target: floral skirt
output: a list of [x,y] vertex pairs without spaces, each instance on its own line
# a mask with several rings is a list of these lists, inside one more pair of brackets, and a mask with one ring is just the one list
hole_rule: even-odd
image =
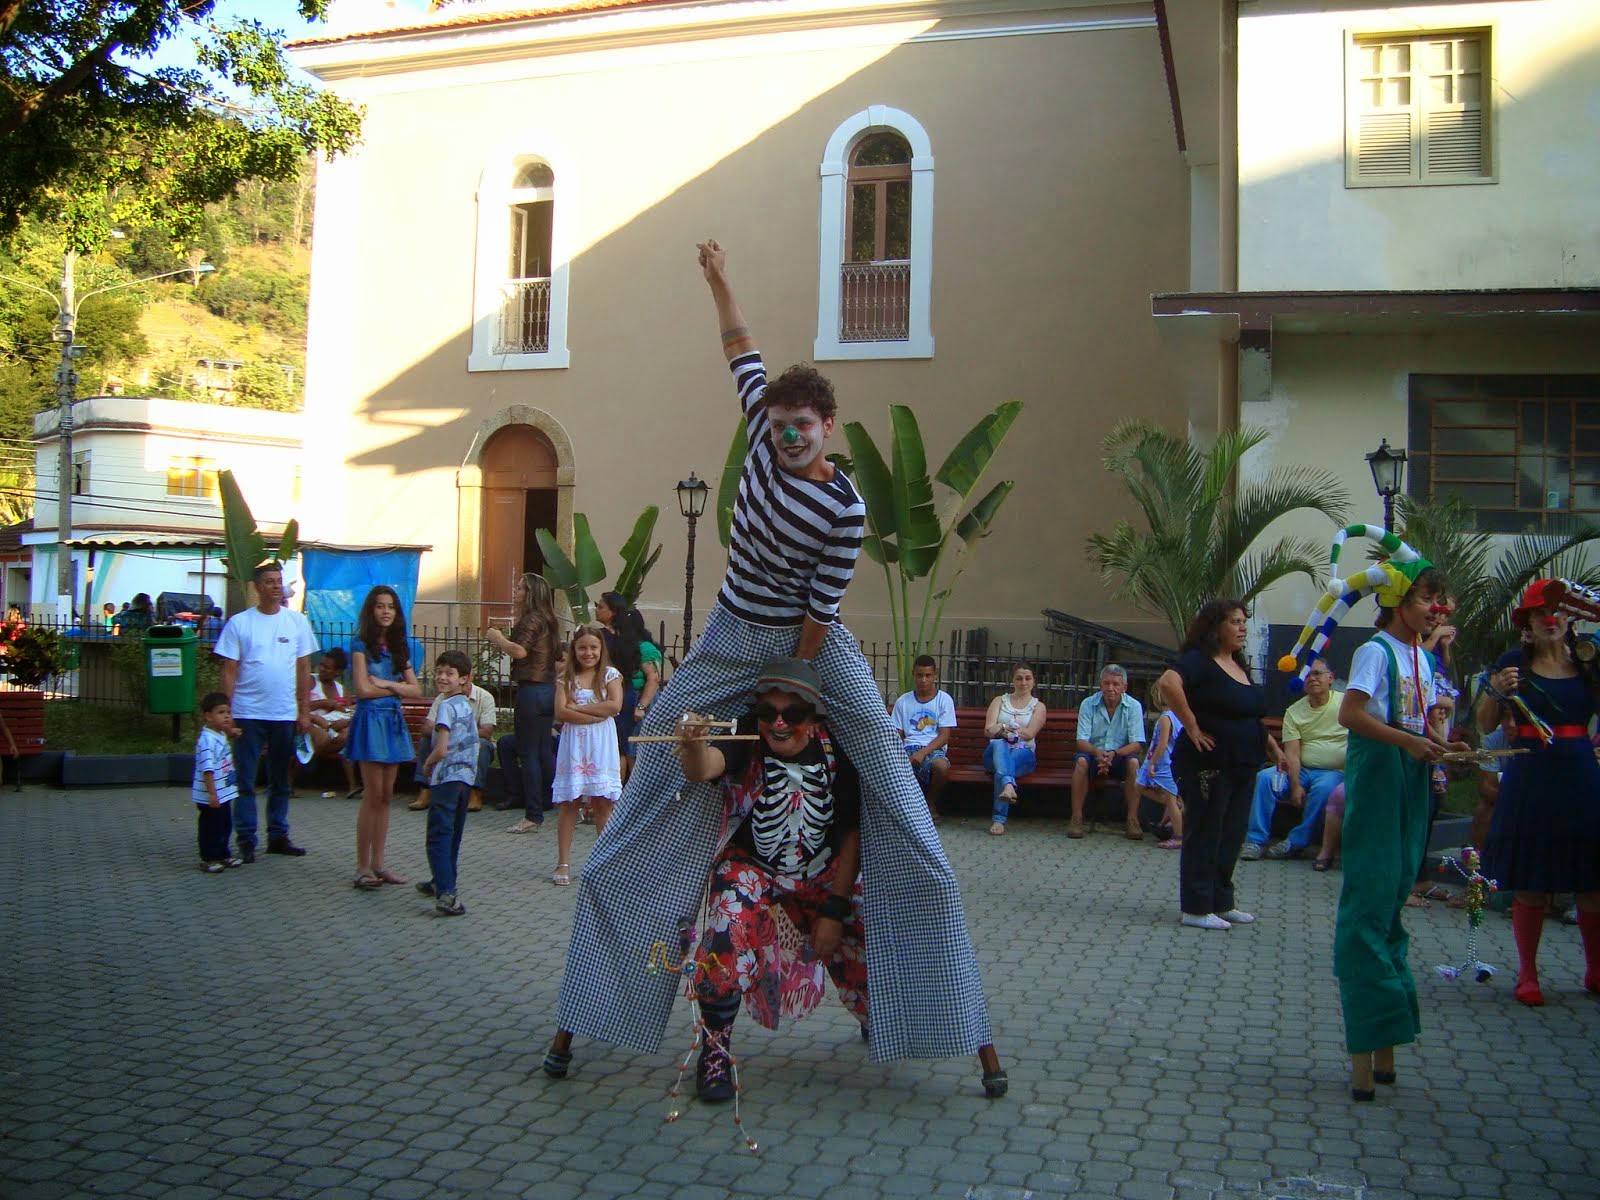
[[833,862],[815,879],[803,880],[778,875],[740,848],[729,847],[714,864],[705,929],[697,951],[694,990],[697,999],[714,1004],[743,996],[746,1007],[763,1027],[776,1030],[781,1016],[800,1019],[818,1006],[825,988],[824,973],[832,976],[842,1002],[865,1025],[868,1017],[867,978],[860,878],[854,886],[852,916],[844,922],[839,947],[826,964],[813,957],[809,940],[821,905],[831,893],[837,864]]

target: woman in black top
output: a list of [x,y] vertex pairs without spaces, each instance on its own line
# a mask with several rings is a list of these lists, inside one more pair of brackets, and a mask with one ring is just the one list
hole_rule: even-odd
[[1255,774],[1265,755],[1265,691],[1253,681],[1242,651],[1248,631],[1247,613],[1239,600],[1218,598],[1203,605],[1189,630],[1177,662],[1162,675],[1160,685],[1184,727],[1184,738],[1174,752],[1173,766],[1185,809],[1186,830],[1180,863],[1180,898],[1183,925],[1224,931],[1237,923],[1252,923],[1254,916],[1236,908],[1232,876],[1248,825]]

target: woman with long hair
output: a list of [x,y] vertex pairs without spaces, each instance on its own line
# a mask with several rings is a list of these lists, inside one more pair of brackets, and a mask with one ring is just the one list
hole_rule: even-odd
[[[1588,723],[1600,707],[1600,663],[1580,657],[1570,616],[1563,610],[1551,580],[1540,580],[1527,587],[1513,615],[1522,643],[1498,659],[1475,713],[1480,731],[1488,734],[1507,714],[1516,717],[1515,747],[1530,753],[1501,760],[1503,769],[1484,856],[1483,872],[1513,894],[1512,924],[1520,962],[1514,998],[1531,1007],[1545,1003],[1537,972],[1537,952],[1550,893],[1576,892],[1578,921],[1586,964],[1583,987],[1600,995],[1600,772],[1588,739]],[[1529,714],[1548,725],[1549,741],[1545,741]]]
[[1256,772],[1266,755],[1264,726],[1265,692],[1254,679],[1243,653],[1249,622],[1243,603],[1236,599],[1214,599],[1202,605],[1188,631],[1178,659],[1159,679],[1162,694],[1182,725],[1184,739],[1173,754],[1173,770],[1185,809],[1185,834],[1180,856],[1180,904],[1184,926],[1221,931],[1256,918],[1235,905],[1233,871],[1246,836]]
[[415,754],[400,701],[422,695],[411,661],[406,623],[398,594],[391,587],[380,585],[371,588],[361,607],[350,655],[356,708],[348,729],[344,756],[359,766],[363,790],[357,818],[357,872],[354,883],[358,889],[375,890],[386,884],[403,884],[408,881],[386,868],[384,858],[395,781],[399,764],[413,761]]
[[560,654],[560,630],[550,585],[541,575],[530,572],[522,574],[514,590],[515,620],[507,633],[490,627],[486,640],[511,659],[510,675],[516,689],[512,742],[518,762],[506,772],[508,791],[514,803],[520,793],[525,816],[507,830],[514,834],[530,833],[542,827],[546,784],[545,760],[550,751],[555,697],[555,673]]
[[596,608],[597,616],[609,634],[606,638],[608,652],[612,662],[622,674],[624,685],[623,708],[615,719],[622,758],[622,777],[625,783],[634,761],[631,738],[642,721],[662,682],[663,655],[650,636],[642,615],[617,592],[604,593]]
[[997,696],[986,711],[984,733],[989,738],[982,764],[993,778],[992,822],[989,833],[994,836],[1003,836],[1012,803],[1017,800],[1017,781],[1036,768],[1036,740],[1047,719],[1047,709],[1033,694],[1035,675],[1030,665],[1020,663],[1014,666],[1011,691]]

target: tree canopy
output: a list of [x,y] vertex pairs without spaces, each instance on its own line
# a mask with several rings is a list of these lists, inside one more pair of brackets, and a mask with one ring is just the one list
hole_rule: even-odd
[[[350,150],[359,138],[361,110],[294,77],[280,47],[282,33],[251,20],[214,21],[215,0],[0,0],[0,239],[12,235],[22,217],[30,215],[61,222],[74,249],[90,250],[102,243],[115,225],[129,230],[159,222],[179,238],[195,233],[204,222],[206,205],[229,196],[242,181],[292,179],[310,152],[337,154]],[[199,70],[141,65],[145,58],[174,37],[193,37]],[[329,0],[282,0],[303,21],[321,20]]]

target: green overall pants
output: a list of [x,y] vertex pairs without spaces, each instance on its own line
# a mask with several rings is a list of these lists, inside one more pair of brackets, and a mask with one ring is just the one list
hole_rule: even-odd
[[[1345,774],[1346,804],[1342,843],[1343,881],[1334,934],[1334,972],[1339,983],[1348,1052],[1353,1055],[1412,1042],[1421,1031],[1416,987],[1408,962],[1409,938],[1400,917],[1419,870],[1428,839],[1429,767],[1397,747],[1350,732],[1348,739]],[[1390,724],[1394,726],[1398,671],[1392,649],[1390,653]]]

